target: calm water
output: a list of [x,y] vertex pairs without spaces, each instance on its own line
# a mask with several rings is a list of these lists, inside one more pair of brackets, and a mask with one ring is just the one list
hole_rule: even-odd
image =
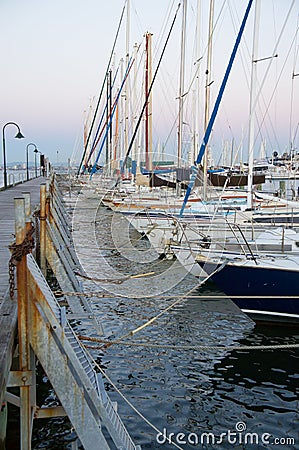
[[[206,300],[204,296],[220,293],[211,283],[193,292],[196,298],[187,298],[135,336],[133,341],[175,346],[171,349],[146,347],[112,346],[106,350],[92,350],[93,357],[107,372],[112,381],[141,414],[163,433],[158,435],[119,395],[109,383],[105,383],[111,399],[118,402],[119,412],[135,442],[145,449],[172,449],[178,448],[164,440],[163,432],[173,433],[173,440],[179,448],[228,449],[232,448],[243,449],[299,449],[298,350],[234,351],[200,350],[199,346],[236,345],[266,345],[299,343],[299,329],[287,327],[256,326],[243,315],[237,313],[229,300]],[[127,297],[95,298],[91,299],[93,308],[103,324],[105,338],[113,340],[142,324],[172,303],[179,293],[185,293],[196,284],[194,278],[188,275],[184,277],[163,296],[156,298],[146,297],[154,288],[146,277],[132,285],[132,295],[140,295],[140,284],[144,283],[143,298],[135,299]],[[112,268],[124,275],[154,271],[157,275],[154,284],[161,283],[161,291],[165,290],[165,278],[176,278],[177,274],[173,261],[157,260],[147,262],[152,256],[147,242],[130,230],[130,236],[140,256],[147,255],[138,263],[114,247],[110,232],[113,215],[104,208],[98,210],[96,234],[102,252]],[[54,450],[71,449],[71,443],[76,437],[70,425],[64,418],[35,423],[33,448]],[[39,375],[40,401],[51,406],[57,403],[54,392],[50,389],[46,377]],[[85,254],[94,266],[96,275],[103,277],[104,269],[99,267],[97,257],[88,243]],[[78,322],[73,325],[80,334],[92,335],[92,331],[86,324]],[[94,292],[104,292],[99,285],[92,283],[85,288]],[[174,347],[181,345],[195,346],[192,350],[184,350]],[[116,288],[120,293],[126,291],[126,281]],[[82,236],[85,231],[82,223]]]
[[[106,386],[112,399],[118,402],[120,414],[136,443],[141,445],[143,449],[172,449],[177,447],[164,441],[163,432],[174,433],[173,438],[179,447],[186,449],[203,448],[287,448],[294,449],[299,448],[298,350],[247,351],[242,350],[224,351],[200,351],[200,345],[268,345],[292,343],[299,343],[299,330],[294,328],[256,326],[230,306],[230,301],[200,300],[199,294],[219,294],[214,285],[209,284],[192,293],[198,297],[185,299],[149,327],[135,336],[133,341],[175,346],[170,349],[164,348],[113,346],[106,350],[92,350],[93,358],[106,370],[113,382],[143,416],[162,432],[159,436],[138,414],[131,409],[107,381]],[[134,283],[130,285],[132,292],[130,298],[93,298],[92,303],[94,310],[103,323],[105,338],[113,340],[142,324],[172,303],[178,293],[186,293],[190,287],[195,286],[194,278],[188,275],[161,297],[157,298],[146,297],[152,289],[146,276],[141,282],[147,287],[143,298],[132,299],[140,285]],[[111,222],[117,231],[117,217],[103,207],[98,210],[96,232],[101,251],[112,268],[125,275],[153,271],[157,274],[156,283],[162,279],[166,285],[170,277],[175,277],[174,261],[157,260],[145,262],[152,257],[147,240],[140,240],[140,236],[130,229],[130,237],[143,259],[136,263],[118,242],[118,251],[114,247],[117,238],[111,239]],[[70,448],[70,441],[75,435],[65,427],[65,422],[53,420],[51,426],[36,434],[33,448]],[[96,265],[96,253],[86,249],[89,261],[94,257],[95,271],[99,277],[103,269]],[[83,324],[77,323],[76,328],[80,333],[89,335],[93,332]],[[95,292],[103,291],[97,284],[91,284],[86,288]],[[175,349],[179,345],[195,346],[192,350]],[[244,444],[246,432],[248,440],[253,435],[255,444]],[[125,281],[117,289],[121,292],[126,290]],[[64,434],[57,444],[58,434],[62,429]],[[285,445],[287,438],[293,438],[294,442]],[[281,444],[274,445],[274,438],[280,439]],[[211,433],[208,442],[205,433]],[[239,433],[228,436],[229,431]]]

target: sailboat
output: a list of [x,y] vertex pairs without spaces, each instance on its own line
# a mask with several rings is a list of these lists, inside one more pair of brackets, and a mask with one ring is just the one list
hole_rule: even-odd
[[[120,212],[127,215],[132,225],[140,232],[145,232],[150,240],[157,241],[157,235],[160,244],[157,247],[157,242],[152,242],[159,253],[164,253],[164,245],[168,245],[169,238],[176,232],[169,220],[169,214],[175,218],[179,218],[182,205],[182,197],[178,195],[176,200],[170,196],[170,200],[166,202],[158,201],[156,197],[152,202],[148,200],[132,198],[131,202],[129,197],[118,201],[110,202],[109,206],[116,212]],[[213,191],[212,198],[208,199],[206,169],[200,174],[198,171],[197,178],[203,186],[203,191],[201,196],[197,191],[188,198],[188,205],[184,205],[185,218],[187,217],[196,226],[197,219],[210,219],[230,215],[234,215],[236,210],[241,210],[246,208],[246,193],[237,191],[226,193]],[[181,47],[179,99],[178,144],[177,165],[179,170],[184,170],[181,167],[182,145],[182,135],[184,96],[184,68],[185,52],[186,10],[187,2],[183,1],[182,22]],[[205,127],[208,128],[209,102],[211,63],[212,40],[213,26],[213,8],[214,0],[210,1],[210,11],[209,28],[206,87],[205,122]],[[155,222],[155,232],[151,232],[153,219]],[[177,195],[182,191],[177,188]],[[189,184],[189,174],[188,174],[187,186]],[[156,176],[151,172],[150,177]],[[179,183],[180,189],[184,184]],[[165,230],[165,224],[167,224],[167,230]],[[206,166],[207,157],[204,164]],[[203,182],[199,179],[203,177]],[[199,22],[197,27],[199,31]]]
[[[294,230],[283,229],[264,233],[254,242],[253,246],[243,241],[242,245],[247,245],[241,251],[241,242],[237,251],[201,251],[197,256],[196,263],[208,274],[214,273],[211,278],[223,292],[227,294],[246,313],[259,320],[299,323],[299,291],[298,287],[299,275],[299,233]],[[220,266],[221,270],[215,271]]]
[[[203,273],[210,276],[220,289],[230,296],[241,309],[254,317],[259,319],[283,322],[290,322],[299,324],[299,291],[298,287],[299,275],[299,234],[297,230],[283,227],[275,229],[266,229],[250,242],[247,236],[239,229],[240,233],[239,238],[233,241],[233,248],[228,248],[226,241],[218,242],[211,240],[207,249],[198,242],[196,246],[189,243],[189,252],[183,251],[181,246],[172,247],[178,258],[190,267],[190,271],[196,275],[202,276]],[[256,98],[251,95],[251,118],[249,148],[249,179],[252,179],[253,145],[253,106],[256,102]],[[248,209],[252,211],[252,201],[253,195],[252,182],[248,181]],[[256,23],[260,5],[258,0],[256,7]],[[294,208],[298,209],[298,202],[291,202]],[[255,225],[252,232],[256,235],[257,229]],[[255,71],[253,71],[252,80],[256,79]],[[255,51],[253,51],[253,61],[255,61]],[[196,274],[196,264],[200,267]],[[254,91],[253,80],[251,89]],[[254,40],[254,50],[256,45]]]

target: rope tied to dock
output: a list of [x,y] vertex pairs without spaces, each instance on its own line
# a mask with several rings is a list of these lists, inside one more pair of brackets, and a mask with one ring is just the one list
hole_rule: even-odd
[[[243,345],[239,344],[235,345],[203,345],[199,344],[189,345],[172,345],[161,343],[126,341],[121,339],[109,341],[110,340],[87,336],[77,335],[77,336],[80,341],[85,341],[93,343],[91,346],[83,342],[84,347],[94,350],[105,350],[112,345],[116,345],[134,347],[139,347],[165,350],[196,351],[202,351],[206,352],[213,351],[229,351],[262,350],[282,350],[299,349],[299,343],[293,344],[255,345]],[[99,345],[93,345],[98,343]]]
[[30,230],[28,230],[22,243],[18,244],[14,243],[9,245],[8,247],[11,253],[11,257],[9,261],[9,285],[10,297],[12,300],[14,296],[15,284],[15,274],[14,269],[19,261],[21,261],[22,257],[32,252],[35,246],[35,241],[33,236],[35,229],[32,223]]

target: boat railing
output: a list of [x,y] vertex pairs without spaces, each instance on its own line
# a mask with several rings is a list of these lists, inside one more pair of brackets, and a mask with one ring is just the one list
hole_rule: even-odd
[[240,234],[247,249],[248,250],[252,260],[254,261],[256,265],[258,264],[255,256],[252,251],[252,249],[248,242],[248,241],[244,233],[239,224],[235,223],[231,223],[227,221],[227,223],[232,232],[236,237],[237,241],[241,243],[240,244],[241,247],[245,255],[247,255],[242,244],[239,240],[239,239],[236,233],[235,232],[234,228],[237,229]]
[[[182,245],[189,249],[190,253],[199,252],[208,250],[227,253],[243,255],[247,259],[252,259],[256,265],[260,256],[273,253],[280,254],[293,251],[297,241],[291,238],[287,231],[288,225],[276,227],[272,224],[256,223],[251,217],[245,222],[238,223],[231,215],[219,217],[214,220],[212,219],[180,218],[170,213],[157,211],[154,216],[148,211],[144,209],[142,214],[147,216],[149,225],[146,234],[155,233],[156,228],[163,230],[164,242],[164,253],[171,252],[171,245]],[[159,224],[159,217],[163,217],[166,220]]]

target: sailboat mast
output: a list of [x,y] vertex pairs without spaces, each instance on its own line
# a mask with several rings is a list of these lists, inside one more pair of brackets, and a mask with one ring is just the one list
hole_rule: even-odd
[[200,99],[199,101],[200,83],[199,71],[200,63],[200,43],[201,25],[200,27],[201,21],[201,0],[197,0],[197,17],[196,22],[197,20],[196,31],[196,76],[195,99],[195,112],[194,117],[195,115],[194,126],[194,142],[192,158],[191,163],[194,164],[199,150],[199,131],[200,109]]
[[181,48],[180,69],[179,92],[179,109],[178,132],[178,138],[177,161],[177,168],[181,167],[182,149],[182,140],[183,118],[183,101],[184,89],[185,67],[186,40],[186,26],[187,4],[187,0],[183,0],[182,19],[181,42]]
[[[208,39],[207,65],[206,74],[205,99],[205,110],[204,129],[206,130],[209,122],[210,114],[210,96],[211,74],[212,52],[213,23],[214,21],[214,0],[210,0],[209,26]],[[208,145],[203,158],[203,199],[206,200],[207,198],[207,175],[209,155]]]
[[[119,147],[120,167],[121,167],[123,161],[125,156],[125,146],[124,137],[125,133],[124,116],[124,109],[125,111],[124,102],[124,98],[123,94],[120,98],[120,122],[119,120],[120,136],[118,141],[119,143]],[[123,58],[121,58],[120,63],[120,72],[121,80],[125,79],[124,78],[124,62]]]
[[[210,136],[219,108],[223,95],[236,55],[246,24],[253,1],[254,0],[249,0],[241,25],[227,68],[222,82],[219,91],[210,119],[203,138],[199,153],[196,160],[196,165],[199,165],[201,163],[206,147],[206,145],[209,140]],[[182,205],[180,212],[180,217],[182,217],[191,192],[193,188],[196,177],[196,173],[195,170],[191,177]]]
[[[87,146],[87,141],[88,131],[90,127],[91,118],[93,110],[92,103],[92,99],[90,99],[90,103],[88,113],[87,113],[85,122],[84,127],[84,148],[86,148],[89,152],[86,156],[84,163],[85,168],[87,168],[88,164],[92,164],[94,163],[95,159],[95,153],[94,151],[91,155],[92,145],[92,141],[90,141]],[[92,133],[91,136],[92,138]],[[90,159],[90,163],[89,162]]]
[[[135,129],[137,121],[137,94],[136,90],[137,82],[137,60],[138,46],[136,42],[134,45],[134,58],[135,62],[134,66],[134,70],[133,89],[132,87],[133,95],[133,108],[132,115],[133,125],[133,129]],[[137,138],[134,142],[133,150],[132,155],[132,180],[133,182],[137,171],[136,166],[138,147],[138,141]]]
[[[78,168],[77,175],[78,177],[80,173],[82,169],[82,164],[86,156],[87,149],[91,136],[94,124],[95,124],[96,119],[103,93],[104,92],[105,84],[106,80],[104,79],[95,109],[94,114],[90,128],[88,136],[87,135],[86,145],[84,148],[82,157]],[[116,34],[111,53],[107,67],[106,74],[110,66],[114,53],[114,51],[118,37],[125,9],[125,5],[124,5]],[[83,172],[84,174],[84,170],[83,168]]]
[[146,33],[146,60],[145,83],[145,90],[146,90],[145,94],[148,99],[145,112],[146,123],[145,134],[146,153],[145,151],[146,159],[146,170],[152,171],[153,167],[152,160],[152,92],[149,93],[149,87],[152,82],[152,33]]
[[117,169],[117,160],[119,157],[118,153],[117,155],[119,148],[119,103],[117,103],[116,108],[115,130],[114,137],[114,142],[113,157],[113,161],[112,168],[113,170]]
[[[111,123],[109,133],[109,139],[108,154],[108,158],[109,172],[111,169],[112,151],[113,131],[113,123]],[[113,115],[112,114],[112,70],[110,70],[109,73],[109,116]]]
[[[124,154],[127,150],[128,146],[128,135],[129,107],[129,95],[130,75],[128,75],[126,79],[125,85],[124,100],[125,103],[124,108],[124,144],[125,150]],[[127,68],[129,65],[129,57],[130,35],[130,0],[127,0],[127,5],[126,28],[126,55],[125,59]]]
[[[158,71],[160,67],[162,59],[164,55],[171,33],[172,33],[177,16],[179,9],[181,4],[179,3],[177,8],[168,34],[164,46],[157,65],[150,85],[148,89],[148,95],[150,94],[152,90],[153,85],[157,76]],[[144,116],[145,111],[148,103],[148,96],[145,99],[142,109],[140,114],[134,131],[131,138],[122,166],[124,167],[126,163],[133,145],[135,139],[141,122]],[[119,182],[119,179],[116,184],[116,186]]]
[[260,0],[256,0],[255,11],[253,38],[253,44],[251,68],[250,102],[249,123],[248,157],[248,183],[247,206],[248,209],[252,209],[253,175],[254,146],[254,120],[256,101],[257,68],[257,57],[258,45],[259,33],[260,11]]
[[[83,145],[87,150],[87,144],[86,146],[87,138],[87,134],[88,136],[87,129],[87,124],[88,116],[85,109],[84,114],[85,118],[84,118],[83,135]],[[84,162],[84,166],[86,169],[86,159]]]
[[[109,70],[107,75],[106,78],[107,85],[106,100],[106,121],[108,133],[109,136],[109,128],[108,128],[110,113],[111,113],[110,100],[110,90],[111,76],[110,78],[111,71]],[[106,153],[105,157],[106,171],[108,170],[109,158],[109,139],[107,135],[106,144]]]

